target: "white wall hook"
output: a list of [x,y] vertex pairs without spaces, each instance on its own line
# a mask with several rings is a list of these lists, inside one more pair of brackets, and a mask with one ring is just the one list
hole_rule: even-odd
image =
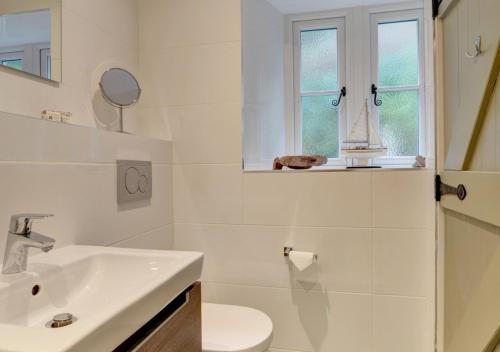
[[482,44],[482,40],[481,36],[477,36],[475,39],[474,43],[475,49],[475,53],[473,54],[469,53],[468,51],[465,53],[467,57],[473,59],[479,56],[483,53],[481,48]]

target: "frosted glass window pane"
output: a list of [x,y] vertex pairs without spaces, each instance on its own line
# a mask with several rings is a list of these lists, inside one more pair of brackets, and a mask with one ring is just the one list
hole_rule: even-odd
[[337,158],[339,154],[339,124],[338,109],[332,105],[332,100],[337,99],[337,96],[310,96],[308,97],[302,97],[302,148],[303,154],[318,154],[325,155],[330,158]]
[[383,23],[378,25],[378,42],[379,64],[379,86],[383,87],[390,86],[417,85],[419,82],[418,33],[418,21],[414,20],[405,22]]
[[301,88],[302,92],[320,91],[327,90],[338,90],[338,84],[337,29],[326,29],[322,30],[301,31]]
[[386,147],[388,147],[390,156],[414,156],[418,155],[419,147],[419,95],[417,91],[403,91],[399,92],[386,92],[378,94],[384,103],[380,108],[380,127],[381,137]]

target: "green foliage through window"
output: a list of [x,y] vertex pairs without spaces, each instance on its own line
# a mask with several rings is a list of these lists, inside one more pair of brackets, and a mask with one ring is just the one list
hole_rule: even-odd
[[379,95],[384,104],[380,107],[379,121],[381,137],[385,145],[389,150],[389,156],[418,156],[419,130],[418,91],[402,91],[400,92],[384,92]]
[[318,154],[325,155],[330,158],[337,158],[339,155],[339,121],[337,108],[333,107],[331,103],[333,99],[337,99],[336,96],[328,95],[326,96],[314,96],[302,97],[302,150],[304,154]]
[[325,29],[323,30],[313,30],[301,32],[301,92],[308,92],[330,90],[334,90],[338,89],[337,55],[337,29]]
[[[331,158],[337,158],[339,154],[339,121],[338,110],[332,104],[332,100],[337,98],[330,93],[338,88],[337,29],[324,29],[320,30],[301,31],[301,92],[303,93],[301,105],[302,109],[301,116],[302,154],[318,154],[325,155]],[[306,93],[316,92],[311,96]]]
[[[382,92],[378,94],[383,103],[379,109],[379,125],[382,140],[389,150],[389,156],[414,156],[419,154],[419,96],[418,91],[419,77],[419,57],[418,20],[400,22],[378,24],[378,66],[379,88]],[[383,88],[398,87],[411,86],[411,88],[390,92],[383,92]]]
[[413,85],[418,85],[418,62],[419,58],[418,53],[418,21],[410,21],[390,23],[382,23],[378,25],[379,81],[379,87],[387,87]]

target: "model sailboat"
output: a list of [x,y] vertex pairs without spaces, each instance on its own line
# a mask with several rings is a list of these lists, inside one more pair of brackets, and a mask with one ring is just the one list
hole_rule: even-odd
[[368,108],[368,102],[366,99],[363,108],[346,141],[345,140],[341,149],[341,156],[351,161],[350,167],[358,167],[362,168],[371,167],[375,167],[370,165],[370,159],[387,155],[388,149],[383,145],[378,131],[375,126]]

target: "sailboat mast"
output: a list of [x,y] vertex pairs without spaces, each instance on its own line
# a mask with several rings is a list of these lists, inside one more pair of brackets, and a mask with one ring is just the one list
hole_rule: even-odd
[[366,127],[367,133],[368,149],[370,146],[370,125],[369,118],[370,120],[370,115],[368,111],[368,105],[367,100],[365,100],[366,118]]

